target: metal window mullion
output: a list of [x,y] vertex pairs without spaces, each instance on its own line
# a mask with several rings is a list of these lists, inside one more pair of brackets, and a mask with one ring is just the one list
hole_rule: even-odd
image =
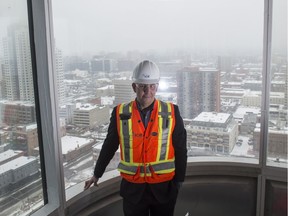
[[264,43],[263,48],[263,70],[262,75],[263,73],[262,84],[262,93],[261,116],[260,139],[259,158],[259,162],[262,168],[266,168],[267,150],[268,141],[269,113],[270,97],[271,75],[270,70],[271,72],[271,55],[272,21],[272,8],[273,0],[264,0],[265,4],[264,5],[264,40],[263,38]]
[[265,200],[265,196],[261,194],[265,194],[266,188],[266,179],[265,175],[259,174],[257,180],[257,194],[256,211],[256,216],[260,216],[264,215]]
[[44,158],[45,168],[47,174],[46,176],[48,203],[42,208],[32,215],[48,215],[51,213],[56,211],[58,215],[64,215],[65,205],[65,190],[63,168],[60,134],[58,109],[57,92],[57,76],[55,73],[54,37],[53,35],[51,7],[51,0],[28,0],[30,5],[31,4],[34,34],[34,40],[30,43],[34,43],[36,60],[37,80],[39,107],[42,132],[42,143],[45,156]]
[[266,183],[265,172],[267,161],[268,138],[269,116],[270,94],[271,78],[270,74],[271,68],[271,53],[272,31],[272,10],[273,0],[264,0],[264,20],[263,43],[263,54],[262,89],[261,117],[260,135],[259,154],[259,164],[261,168],[261,176],[258,182],[258,186],[257,199],[257,215],[264,215],[265,199],[265,187]]
[[36,118],[38,135],[39,146],[40,164],[42,182],[43,198],[44,205],[48,203],[47,186],[46,178],[45,159],[44,149],[42,139],[43,141],[42,135],[42,131],[40,114],[39,95],[37,80],[38,80],[37,72],[36,57],[34,39],[34,22],[32,14],[32,5],[30,0],[28,0],[27,3],[28,18],[29,26],[29,38],[30,42],[31,60],[32,73],[33,77],[34,93]]

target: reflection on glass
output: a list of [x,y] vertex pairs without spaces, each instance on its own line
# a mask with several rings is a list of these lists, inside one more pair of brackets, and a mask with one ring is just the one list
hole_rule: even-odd
[[36,121],[32,71],[29,39],[27,7],[24,1],[14,1],[6,0],[1,2],[0,31],[0,135],[0,209],[1,215],[27,215],[43,206],[43,192],[40,174],[40,168],[37,127]]
[[[112,108],[119,103],[133,100],[135,95],[131,87],[131,75],[134,65],[146,57],[156,62],[161,70],[161,78],[156,98],[178,104],[186,126],[188,137],[189,157],[208,156],[207,161],[219,156],[224,160],[237,157],[253,159],[257,164],[259,152],[257,145],[261,114],[262,64],[263,13],[264,5],[262,0],[251,1],[207,0],[184,0],[180,1],[140,0],[110,0],[106,1],[94,0],[85,1],[84,6],[80,0],[63,1],[53,0],[54,29],[56,45],[63,52],[63,60],[65,91],[65,97],[59,108],[63,132],[62,143],[66,188],[90,178],[106,134]],[[106,170],[116,169],[119,159],[119,152],[115,156]]]
[[[272,35],[271,77],[270,98],[269,121],[268,136],[267,159],[268,164],[272,164],[276,166],[283,164],[287,165],[287,151],[288,129],[287,97],[288,91],[287,54],[287,0],[279,0],[277,1],[273,1],[273,12]],[[268,163],[273,161],[277,163]]]

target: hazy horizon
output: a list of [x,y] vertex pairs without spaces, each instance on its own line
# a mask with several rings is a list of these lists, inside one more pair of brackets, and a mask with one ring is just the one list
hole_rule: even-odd
[[[232,50],[261,50],[262,43],[263,27],[261,24],[263,17],[261,7],[263,8],[262,0],[253,1],[253,3],[248,0],[235,2],[230,0],[221,0],[216,2],[207,0],[182,1],[144,0],[127,0],[121,1],[109,0],[105,1],[101,0],[86,0],[85,3],[75,0],[71,0],[68,5],[66,1],[53,1],[54,27],[54,32],[57,46],[63,49],[64,53],[69,53],[93,51],[105,51],[124,52],[130,50],[138,50],[142,51],[151,50],[159,50],[163,51],[171,49],[202,50],[219,50],[229,52]],[[253,19],[248,19],[253,16]]]
[[[69,0],[69,2],[61,0],[52,0],[53,23],[56,46],[62,50],[64,55],[87,54],[91,55],[102,52],[123,52],[137,50],[141,52],[151,51],[166,52],[173,50],[182,50],[211,53],[216,52],[223,55],[230,55],[234,53],[262,54],[263,40],[264,6],[264,0],[243,0],[239,1],[223,0],[212,1],[208,0],[107,0]],[[20,8],[26,6],[23,2],[19,5],[18,0],[0,2],[0,8],[5,8],[0,13],[0,24],[1,30],[8,23],[15,22],[26,16]],[[5,28],[0,34],[0,38],[5,36]],[[10,14],[7,14],[7,7],[9,12],[14,14],[12,19]],[[284,34],[279,39],[286,38]]]

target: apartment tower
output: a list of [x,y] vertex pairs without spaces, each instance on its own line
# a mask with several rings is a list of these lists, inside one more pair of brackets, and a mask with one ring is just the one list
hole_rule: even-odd
[[186,67],[178,71],[177,76],[177,103],[179,107],[182,117],[192,119],[199,115],[202,112],[220,112],[220,71],[214,68]]

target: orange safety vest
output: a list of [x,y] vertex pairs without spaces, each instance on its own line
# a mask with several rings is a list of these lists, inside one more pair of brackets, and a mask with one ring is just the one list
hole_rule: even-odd
[[138,110],[136,101],[124,104],[124,103],[117,106],[117,126],[119,138],[121,159],[118,168],[123,178],[130,182],[137,183],[158,183],[171,180],[175,174],[175,158],[172,140],[172,135],[175,125],[174,107],[172,103],[166,103],[155,99],[154,107],[151,113],[150,119],[146,129],[142,122],[140,114]]

